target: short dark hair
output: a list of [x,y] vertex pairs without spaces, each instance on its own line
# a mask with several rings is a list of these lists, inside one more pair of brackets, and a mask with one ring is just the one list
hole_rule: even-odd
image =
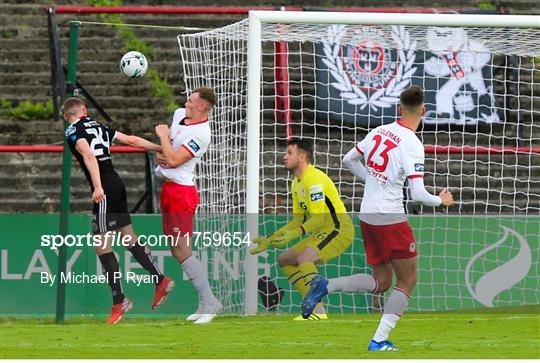
[[70,97],[65,100],[62,106],[62,111],[63,113],[68,115],[72,115],[76,114],[78,110],[82,107],[86,106],[85,102],[81,99],[76,97]]
[[424,103],[424,92],[422,88],[418,86],[410,86],[401,93],[400,98],[400,103],[402,107],[409,109],[414,109],[420,106]]
[[215,93],[213,89],[208,87],[201,87],[194,89],[192,93],[198,93],[200,98],[204,100],[210,104],[210,108],[212,108],[217,102],[217,98]]
[[313,144],[310,140],[298,138],[299,137],[291,137],[287,142],[287,146],[292,145],[296,145],[298,149],[299,149],[306,153],[308,157],[308,161],[312,161],[313,149]]

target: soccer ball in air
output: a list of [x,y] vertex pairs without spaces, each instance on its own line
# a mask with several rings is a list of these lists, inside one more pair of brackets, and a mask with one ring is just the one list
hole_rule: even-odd
[[143,76],[146,72],[148,67],[148,63],[146,58],[141,52],[135,51],[130,51],[123,55],[119,67],[121,72],[126,76],[130,78],[139,78]]

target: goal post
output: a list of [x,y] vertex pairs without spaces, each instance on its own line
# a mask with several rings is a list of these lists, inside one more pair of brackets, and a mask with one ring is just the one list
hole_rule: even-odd
[[[266,197],[279,199],[284,211],[291,212],[289,189],[290,177],[280,164],[289,126],[294,135],[313,140],[315,145],[315,165],[327,173],[339,188],[349,212],[359,212],[363,187],[341,164],[342,156],[372,128],[394,118],[400,91],[410,84],[437,85],[472,74],[468,84],[456,80],[455,93],[450,96],[453,115],[444,116],[447,108],[437,105],[443,95],[431,89],[430,115],[419,135],[426,147],[426,186],[431,193],[445,186],[455,189],[457,204],[448,215],[407,202],[407,210],[421,215],[410,219],[420,245],[419,286],[411,304],[413,310],[439,310],[539,303],[540,248],[538,244],[540,183],[540,125],[537,120],[538,78],[535,57],[540,57],[540,17],[504,15],[251,11],[247,20],[207,32],[178,36],[187,92],[203,84],[216,88],[219,100],[213,113],[215,143],[210,149],[199,177],[205,179],[211,174],[216,188],[236,196],[237,205],[220,204],[220,211],[245,213],[248,217],[247,229],[252,236],[268,232],[267,224],[259,224],[258,214],[266,215]],[[257,309],[257,280],[262,271],[276,281],[288,294],[277,311],[298,312],[298,296],[278,270],[275,250],[263,256],[254,257],[243,251],[243,281],[233,285],[239,296],[231,312],[255,313]],[[290,126],[277,119],[274,71],[274,42],[284,42],[290,70],[290,93],[292,118]],[[353,248],[318,271],[329,276],[367,271],[361,238],[357,232]],[[387,64],[375,64],[367,54],[364,64],[345,64],[346,49],[361,45],[368,48],[377,42],[377,56],[398,55]],[[372,310],[371,297],[341,295],[328,301],[331,311],[351,312]],[[388,67],[390,76],[373,87],[362,85],[359,81],[379,76],[371,70]],[[202,180],[201,207],[213,200],[216,192],[207,180]],[[232,154],[240,167],[223,169],[223,154]],[[438,40],[464,37],[449,48],[439,47]],[[358,79],[344,72],[344,67],[360,67]],[[489,284],[508,274],[512,276],[494,288]],[[231,291],[231,284],[213,285],[213,289]],[[242,182],[234,185],[227,182],[232,177]],[[355,118],[364,111],[365,122]],[[455,34],[447,29],[464,29]],[[386,54],[381,44],[391,48]],[[525,263],[529,268],[514,268]],[[336,104],[342,112],[332,111]],[[322,73],[322,65],[329,68]]]
[[[260,109],[261,77],[260,73],[261,65],[261,22],[250,22],[249,27],[249,36],[247,46],[247,80],[248,84],[247,91],[247,119],[254,122],[247,122],[247,149],[246,202],[247,228],[251,236],[259,236],[258,222],[259,208],[259,183],[260,149]],[[257,314],[257,308],[258,257],[246,253],[246,282],[245,291],[246,297],[245,314]],[[251,12],[249,16],[251,20]]]

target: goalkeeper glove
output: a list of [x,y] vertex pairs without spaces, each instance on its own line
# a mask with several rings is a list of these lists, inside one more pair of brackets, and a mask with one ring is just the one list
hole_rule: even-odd
[[273,237],[273,239],[272,244],[276,247],[281,247],[287,244],[291,241],[296,239],[301,236],[303,232],[302,228],[296,228],[292,230],[278,231]]
[[251,241],[256,244],[259,245],[253,249],[252,248],[249,252],[254,255],[264,251],[267,250],[272,242],[272,238],[270,237],[258,237]]

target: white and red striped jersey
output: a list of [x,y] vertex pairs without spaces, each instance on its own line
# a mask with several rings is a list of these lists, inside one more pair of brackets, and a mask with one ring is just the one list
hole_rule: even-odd
[[156,169],[156,175],[166,178],[182,185],[195,185],[194,180],[194,173],[195,167],[207,150],[211,140],[211,131],[208,120],[187,125],[184,123],[186,114],[185,109],[179,108],[174,113],[172,122],[170,126],[170,138],[173,149],[178,150],[184,148],[194,157],[182,165],[175,168],[163,168],[158,165]]
[[403,196],[403,190],[405,178],[423,178],[424,172],[424,147],[413,130],[407,127],[399,121],[390,124],[379,126],[368,133],[364,139],[356,145],[356,150],[363,155],[367,172],[364,194],[361,205],[361,214],[387,214],[404,215]]

